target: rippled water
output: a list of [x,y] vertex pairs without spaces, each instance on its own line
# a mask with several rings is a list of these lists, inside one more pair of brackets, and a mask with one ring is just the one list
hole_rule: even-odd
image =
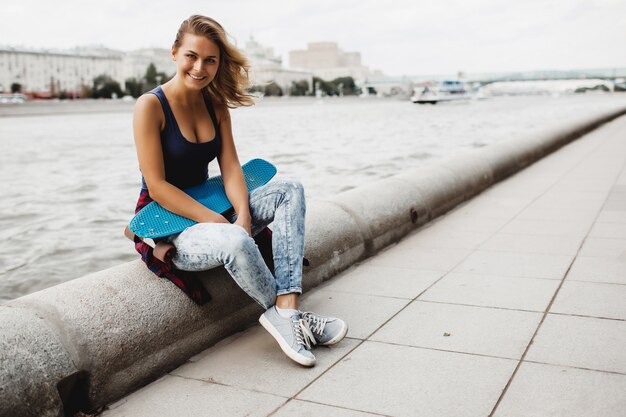
[[[0,302],[137,258],[132,245],[122,234],[123,227],[132,216],[141,183],[131,131],[132,110],[106,105],[99,112],[0,118],[0,274]],[[626,106],[626,95],[589,95],[558,97],[503,97],[489,100],[431,106],[418,106],[406,101],[347,98],[341,99],[283,99],[265,100],[256,106],[232,111],[234,134],[242,162],[255,157],[265,158],[277,165],[280,175],[301,178],[309,199],[331,195],[445,156],[520,136],[526,136],[550,126],[568,125],[593,111]],[[210,168],[211,176],[219,170],[213,162]]]

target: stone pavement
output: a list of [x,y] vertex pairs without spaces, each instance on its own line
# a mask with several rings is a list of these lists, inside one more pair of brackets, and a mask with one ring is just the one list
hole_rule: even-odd
[[153,383],[110,405],[103,417],[176,416],[415,416],[624,417],[626,406],[626,116],[605,125],[493,187],[405,238],[399,243],[326,282],[302,297],[302,308],[344,318],[351,325],[347,338],[334,347],[315,347],[318,364],[309,370],[290,361],[267,332],[258,325],[218,343]]

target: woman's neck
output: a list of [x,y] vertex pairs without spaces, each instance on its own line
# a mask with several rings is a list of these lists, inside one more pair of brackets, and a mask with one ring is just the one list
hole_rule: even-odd
[[164,88],[169,96],[170,100],[174,100],[184,105],[196,103],[203,100],[202,91],[200,90],[191,90],[185,87],[183,83],[179,80],[178,76],[176,76],[161,86]]

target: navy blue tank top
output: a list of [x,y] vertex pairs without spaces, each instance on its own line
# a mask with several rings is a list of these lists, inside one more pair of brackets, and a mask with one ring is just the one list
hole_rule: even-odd
[[[208,163],[218,156],[221,146],[221,137],[217,119],[211,101],[207,96],[204,100],[215,129],[215,138],[211,141],[199,143],[191,142],[184,138],[165,95],[160,86],[148,92],[157,96],[162,106],[165,118],[165,125],[160,134],[161,144],[163,153],[166,181],[182,189],[196,185],[208,179]],[[148,188],[142,174],[142,188]]]

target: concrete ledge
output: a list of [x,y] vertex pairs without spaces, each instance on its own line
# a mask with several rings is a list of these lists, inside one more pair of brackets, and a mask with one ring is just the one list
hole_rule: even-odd
[[[13,300],[0,307],[0,416],[59,416],[77,409],[91,410],[111,402],[178,366],[190,357],[227,336],[256,322],[261,309],[239,289],[222,267],[199,274],[214,300],[200,309],[170,282],[156,277],[137,260]],[[494,145],[354,189],[325,200],[309,202],[307,213],[306,256],[310,261],[303,278],[304,289],[309,289],[365,258],[502,179],[528,165],[602,123],[626,113],[626,109],[592,116],[580,124],[527,139]]]

